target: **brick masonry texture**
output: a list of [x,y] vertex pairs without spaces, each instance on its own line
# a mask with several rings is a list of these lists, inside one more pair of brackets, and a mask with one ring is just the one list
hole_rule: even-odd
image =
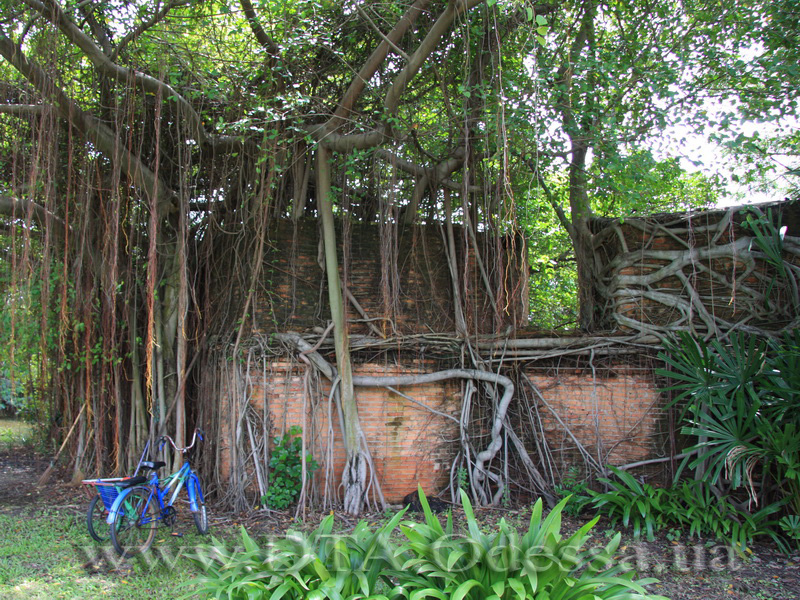
[[593,370],[584,368],[565,368],[561,369],[529,368],[526,374],[539,389],[550,408],[558,415],[558,419],[541,404],[539,410],[544,431],[558,470],[562,473],[571,466],[582,463],[576,444],[559,421],[563,422],[575,437],[600,464],[624,464],[647,459],[659,454],[666,437],[664,430],[665,414],[663,409],[664,401],[650,367],[635,368],[628,364],[618,363]]
[[[721,248],[737,240],[755,235],[745,224],[749,212],[739,210],[730,215],[724,210],[712,210],[686,214],[667,214],[626,220],[620,224],[618,220],[598,219],[593,222],[593,228],[599,239],[606,241],[598,247],[598,259],[610,288],[607,293],[609,299],[621,288],[630,287],[640,293],[625,297],[628,301],[608,304],[608,310],[639,323],[667,326],[685,319],[680,310],[644,296],[646,289],[639,284],[617,285],[618,278],[636,278],[641,282],[657,276],[660,270],[670,265],[677,254],[691,248]],[[767,262],[745,251],[740,254],[721,256],[688,263],[681,275],[687,278],[707,309],[717,317],[734,324],[750,313],[746,294],[737,292],[745,285],[762,294],[770,293],[778,305],[789,305],[788,290],[772,283],[774,270]],[[789,236],[800,236],[800,202],[786,202],[761,207],[763,214],[772,214],[774,223],[785,225]],[[679,276],[675,273],[649,282],[654,291],[691,301]],[[779,328],[792,319],[792,315],[782,315],[783,321],[774,315],[749,314],[749,323],[766,328]],[[630,258],[622,262],[627,266],[620,268],[612,267],[620,258]],[[756,266],[746,278],[740,275],[747,272],[750,261]],[[787,255],[786,259],[800,265],[800,257]],[[612,315],[606,314],[605,319],[613,321]],[[649,251],[652,257],[639,256]]]
[[[649,368],[634,369],[624,363],[596,369],[572,369],[529,368],[525,373],[540,390],[546,401],[586,449],[601,463],[620,464],[649,458],[664,442],[662,400]],[[449,484],[451,466],[458,450],[458,428],[455,422],[431,412],[402,396],[381,388],[358,387],[356,393],[361,423],[372,453],[378,478],[387,502],[397,503],[420,484],[427,493],[437,493]],[[257,384],[250,390],[250,406],[257,411],[268,410],[272,424],[271,438],[281,435],[294,425],[306,430],[310,451],[320,463],[323,456],[333,456],[332,471],[327,475],[321,470],[315,474],[316,493],[321,496],[329,476],[332,491],[338,488],[344,462],[344,452],[337,415],[334,406],[329,413],[327,384],[311,392],[311,397],[304,397],[303,367],[280,361],[269,364],[267,380]],[[458,417],[460,410],[460,383],[443,382],[399,389],[403,394],[442,413]],[[581,463],[575,444],[555,417],[539,405],[544,431],[558,471],[563,473],[572,465]],[[360,364],[354,367],[354,373],[360,375],[404,375],[433,371],[433,365],[421,362],[409,365]],[[223,466],[230,463],[223,449]]]
[[[559,418],[599,463],[623,464],[665,454],[666,418],[651,365],[621,360],[592,369],[583,364],[531,366],[524,370],[558,418],[542,405],[536,407],[559,473],[582,462],[573,439],[566,432]],[[349,236],[352,241],[348,255],[341,257],[342,277],[374,324],[387,333],[449,332],[454,329],[451,285],[439,228],[401,227],[390,252],[381,252],[380,228],[376,225],[350,224]],[[361,423],[373,457],[376,473],[386,499],[395,504],[420,484],[428,494],[438,492],[449,483],[451,466],[458,449],[458,430],[455,422],[424,408],[400,394],[381,388],[356,388]],[[265,376],[256,376],[247,389],[224,390],[221,413],[233,415],[244,398],[258,414],[268,414],[272,430],[255,434],[276,437],[295,424],[306,430],[310,451],[321,464],[327,455],[332,469],[315,473],[316,496],[338,491],[344,459],[339,422],[335,407],[329,407],[327,382],[310,382],[301,364],[263,357],[266,362]],[[316,221],[301,221],[296,224],[282,223],[270,233],[270,246],[253,317],[256,334],[290,330],[299,331],[327,325],[327,293],[319,260],[320,249]],[[503,281],[494,304],[507,308],[500,317],[492,313],[470,243],[459,234],[458,261],[466,283],[466,313],[471,331],[486,333],[517,329],[525,322],[527,297],[524,243],[512,238],[496,247],[478,238],[492,281]],[[409,387],[398,391],[441,413],[459,417],[461,383],[456,381]],[[401,375],[437,371],[441,366],[406,354],[399,365],[360,356],[353,373],[365,375]],[[510,408],[514,426],[530,451],[536,447],[526,428],[524,394],[518,393]],[[670,318],[641,302],[618,308],[642,320],[659,321]],[[472,426],[475,444],[482,450],[491,415],[476,414]],[[368,331],[352,306],[347,306],[354,334]],[[646,240],[654,248],[680,247],[667,235]],[[624,233],[629,252],[637,251],[637,229],[625,226]],[[232,448],[219,447],[221,471],[230,471]],[[716,294],[713,280],[696,284],[703,294]],[[661,264],[643,262],[631,268],[636,271],[657,269]],[[699,225],[722,217],[711,212],[695,219]],[[608,243],[603,249],[609,261],[619,249]],[[677,287],[681,283],[665,279],[662,285]],[[797,231],[797,218],[790,224],[790,233]],[[221,418],[223,430],[234,420]],[[720,264],[713,266],[721,271],[730,266]],[[382,275],[394,271],[395,278]]]
[[[452,289],[440,227],[400,227],[392,246],[381,252],[381,229],[377,224],[348,224],[349,251],[345,257],[342,248],[342,222],[339,220],[340,272],[350,291],[376,326],[387,334],[454,331]],[[324,274],[320,266],[321,254],[317,221],[301,220],[295,224],[280,222],[270,231],[269,246],[264,265],[263,287],[257,298],[255,321],[258,330],[304,330],[326,324],[329,311]],[[466,240],[462,229],[457,228],[457,259],[461,278],[466,286],[466,317],[471,331],[489,333],[525,324],[527,305],[527,277],[524,265],[525,246],[520,237],[509,237],[499,244],[488,243],[486,237],[479,233],[477,243],[497,296],[493,301],[503,309],[499,317],[492,314],[491,303],[481,279],[472,244]],[[355,308],[350,303],[346,306],[353,334],[369,332]]]
[[[447,485],[454,452],[454,441],[458,439],[457,424],[416,404],[423,404],[441,413],[457,415],[460,407],[458,383],[443,382],[397,389],[402,393],[414,399],[416,403],[383,388],[356,387],[358,409],[362,428],[366,436],[385,498],[389,503],[399,503],[404,496],[421,485],[427,493],[435,493]],[[281,435],[295,425],[306,431],[310,450],[317,461],[328,455],[333,457],[330,481],[333,489],[338,488],[345,458],[336,408],[328,406],[329,387],[325,385],[306,397],[302,366],[276,361],[269,365],[267,381],[252,387],[249,405],[257,411],[268,410],[272,423],[271,438]],[[354,365],[354,375],[409,375],[431,371],[431,365],[421,363],[404,367],[375,364]],[[321,468],[315,475],[315,485],[320,495],[326,484],[326,475]],[[224,469],[229,469],[230,459],[224,455],[221,463]]]

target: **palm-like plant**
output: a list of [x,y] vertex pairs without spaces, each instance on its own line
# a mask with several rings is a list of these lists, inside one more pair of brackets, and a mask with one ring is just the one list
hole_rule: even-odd
[[794,331],[776,340],[765,341],[741,332],[731,332],[728,346],[716,340],[708,344],[682,333],[676,342],[665,345],[665,351],[658,355],[669,367],[658,372],[674,381],[669,389],[677,392],[674,402],[685,404],[683,415],[685,422],[682,432],[696,437],[696,443],[688,449],[697,456],[687,458],[681,466],[696,469],[703,480],[713,485],[728,485],[733,489],[744,487],[755,504],[769,501],[767,485],[758,490],[753,481],[757,467],[764,474],[772,477],[796,510],[800,509],[800,442],[797,435],[800,430],[800,332]]
[[467,495],[462,492],[462,499],[468,530],[467,535],[454,535],[450,515],[444,528],[432,513],[420,492],[420,499],[425,515],[425,523],[403,523],[400,528],[408,541],[403,550],[409,557],[395,576],[402,582],[403,597],[413,600],[420,598],[435,598],[446,600],[516,598],[520,600],[574,600],[589,598],[598,600],[631,599],[658,599],[662,597],[648,595],[644,586],[655,580],[646,579],[634,581],[633,574],[614,562],[614,554],[620,543],[619,533],[603,549],[588,551],[584,546],[598,518],[587,523],[568,538],[561,535],[561,513],[569,498],[563,499],[546,517],[542,519],[542,500],[536,500],[527,532],[521,536],[503,519],[494,533],[485,534],[479,527]]

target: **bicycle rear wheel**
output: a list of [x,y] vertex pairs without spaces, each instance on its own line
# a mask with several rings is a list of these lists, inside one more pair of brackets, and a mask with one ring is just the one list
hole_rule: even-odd
[[110,538],[110,528],[106,521],[108,513],[100,495],[96,494],[90,503],[87,513],[87,528],[90,535],[93,539],[99,542],[107,542]]
[[188,485],[191,486],[189,490],[190,498],[194,495],[198,511],[192,511],[194,521],[199,534],[206,535],[209,529],[208,520],[204,499],[198,478],[195,476],[189,480]]
[[158,502],[154,494],[151,499],[151,489],[144,487],[134,487],[126,494],[119,511],[110,530],[110,537],[116,551],[123,557],[129,557],[147,550],[154,539],[157,521],[156,514]]

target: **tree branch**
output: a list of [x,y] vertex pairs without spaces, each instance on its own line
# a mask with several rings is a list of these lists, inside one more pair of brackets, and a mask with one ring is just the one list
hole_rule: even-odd
[[29,213],[41,228],[48,229],[56,238],[63,239],[65,232],[70,229],[63,220],[41,205],[30,200],[17,198],[17,197],[0,194],[0,214],[20,218],[24,218]]
[[183,6],[191,5],[191,0],[172,0],[168,2],[148,20],[141,23],[135,29],[124,36],[113,50],[110,56],[111,60],[116,60],[119,55],[129,44],[140,36],[146,31],[159,23],[167,16],[169,12],[175,8]]
[[449,3],[447,7],[433,25],[408,62],[404,69],[397,75],[384,100],[384,105],[388,113],[392,114],[397,110],[400,99],[408,84],[421,68],[430,55],[436,48],[440,40],[449,29],[456,18],[480,4],[484,0],[457,0]]
[[391,44],[397,44],[429,4],[430,0],[416,0],[391,31],[373,52],[358,72],[340,101],[334,113],[324,127],[329,131],[335,131],[349,115],[355,102],[362,92],[367,83],[373,76],[379,67],[387,57]]
[[0,54],[30,82],[47,101],[52,101],[66,119],[102,152],[111,158],[114,164],[151,198],[157,198],[159,209],[162,213],[175,208],[174,195],[137,156],[116,142],[116,134],[107,125],[83,110],[57,86],[39,66],[29,61],[0,28]]
[[383,40],[390,46],[392,50],[407,61],[411,58],[380,30],[361,6],[356,5],[356,9],[359,14],[376,33]]
[[240,4],[244,12],[245,16],[252,31],[260,45],[274,58],[278,56],[280,51],[277,45],[265,31],[260,23],[250,0],[240,0]]
[[0,114],[6,114],[18,116],[35,116],[43,114],[47,107],[44,105],[2,104],[0,107]]
[[239,138],[228,136],[214,136],[207,133],[203,127],[201,117],[184,97],[168,84],[142,72],[120,66],[114,62],[76,25],[67,16],[54,0],[21,0],[57,26],[66,37],[83,52],[101,74],[123,83],[136,82],[147,92],[158,94],[176,105],[178,111],[189,124],[189,129],[198,142],[225,150],[242,147],[243,141]]
[[[405,172],[420,178],[427,177],[438,184],[451,190],[460,192],[464,190],[464,184],[445,177],[445,174],[453,173],[455,166],[451,171],[452,161],[459,160],[459,165],[463,158],[457,158],[457,155],[440,163],[433,168],[420,165],[399,157],[390,151],[385,149],[377,149],[375,152],[376,157],[383,159]],[[484,190],[481,186],[473,185],[469,187],[468,191],[478,193]]]

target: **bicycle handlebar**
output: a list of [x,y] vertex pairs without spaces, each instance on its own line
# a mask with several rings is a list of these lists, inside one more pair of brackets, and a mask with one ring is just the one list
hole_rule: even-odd
[[185,453],[194,446],[198,437],[199,437],[201,441],[204,441],[204,436],[205,434],[201,428],[195,428],[191,444],[185,447],[180,448],[176,445],[174,441],[169,435],[165,435],[160,438],[160,448],[163,448],[164,443],[168,441],[175,450],[183,454]]

